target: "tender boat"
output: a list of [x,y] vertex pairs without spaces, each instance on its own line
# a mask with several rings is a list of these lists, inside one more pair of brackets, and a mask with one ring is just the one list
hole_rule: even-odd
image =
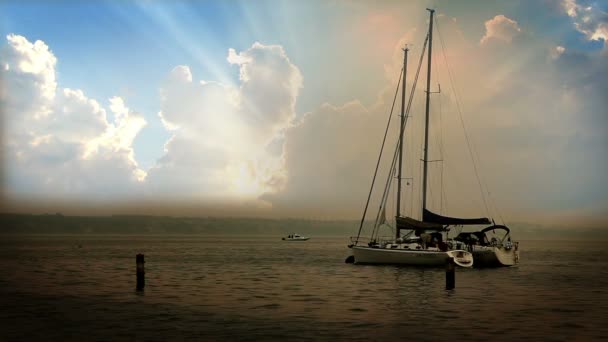
[[309,237],[302,236],[298,234],[291,234],[286,237],[283,237],[282,240],[287,241],[306,241],[310,239]]

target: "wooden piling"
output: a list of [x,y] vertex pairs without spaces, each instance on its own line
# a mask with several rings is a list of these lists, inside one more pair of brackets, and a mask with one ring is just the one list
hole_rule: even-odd
[[144,263],[145,263],[143,254],[137,254],[136,257],[136,273],[137,281],[136,290],[139,291],[143,291],[145,286],[145,278]]
[[446,290],[451,290],[455,288],[455,265],[454,258],[450,257],[447,259],[446,266]]

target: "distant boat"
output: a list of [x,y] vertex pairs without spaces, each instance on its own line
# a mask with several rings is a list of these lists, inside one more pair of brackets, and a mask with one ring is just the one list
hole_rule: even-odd
[[310,239],[309,237],[302,236],[298,234],[292,234],[285,237],[283,237],[282,240],[287,241],[306,241]]
[[[402,74],[402,100],[400,133],[378,212],[371,236],[367,239],[360,236],[382,154],[381,150],[370,191],[357,236],[351,238],[351,244],[348,245],[353,254],[345,261],[357,264],[393,264],[423,266],[445,266],[448,258],[454,258],[456,264],[463,267],[472,267],[474,262],[490,263],[492,252],[495,259],[502,260],[505,253],[507,259],[517,251],[517,244],[494,245],[474,246],[447,238],[447,233],[453,226],[476,225],[487,225],[493,223],[487,218],[458,218],[439,215],[427,209],[427,178],[429,158],[428,154],[429,128],[430,86],[434,10],[429,9],[430,14],[429,27],[422,53],[427,53],[428,61],[427,72],[423,159],[422,190],[422,205],[421,220],[401,215],[400,211],[402,174],[404,133],[409,115],[409,103],[406,110],[405,93],[408,48],[404,49],[404,62]],[[379,228],[385,225],[390,227],[386,217],[387,200],[393,178],[397,178],[396,211],[394,226],[395,234],[393,238],[379,236]],[[412,89],[413,94],[418,76],[417,72]],[[498,229],[499,226],[492,226],[483,231],[493,228]],[[506,261],[500,264],[510,264]],[[412,100],[410,93],[410,105]]]

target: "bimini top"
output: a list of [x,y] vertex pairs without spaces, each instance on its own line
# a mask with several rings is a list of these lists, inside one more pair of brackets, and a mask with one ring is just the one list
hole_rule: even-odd
[[464,242],[470,244],[474,244],[472,243],[478,242],[482,245],[488,245],[489,242],[485,233],[492,230],[497,229],[506,231],[505,238],[510,232],[509,228],[503,225],[493,225],[482,230],[474,232],[462,232],[456,236],[455,240]]
[[423,213],[423,223],[431,223],[443,225],[471,225],[492,224],[488,218],[458,218],[443,216],[434,213],[424,208]]
[[506,234],[510,233],[510,229],[507,227],[503,225],[493,225],[491,226],[486,228],[480,231],[482,233],[484,233],[491,230],[497,229],[501,229],[506,231]]

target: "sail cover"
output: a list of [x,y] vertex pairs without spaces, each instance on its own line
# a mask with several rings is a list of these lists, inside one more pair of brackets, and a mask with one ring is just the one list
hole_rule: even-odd
[[396,217],[396,224],[398,229],[403,230],[434,230],[438,231],[445,230],[441,224],[431,223],[419,221],[409,217]]
[[426,223],[433,223],[443,225],[471,225],[492,224],[488,218],[458,218],[443,216],[434,213],[424,208],[423,213],[423,221]]

